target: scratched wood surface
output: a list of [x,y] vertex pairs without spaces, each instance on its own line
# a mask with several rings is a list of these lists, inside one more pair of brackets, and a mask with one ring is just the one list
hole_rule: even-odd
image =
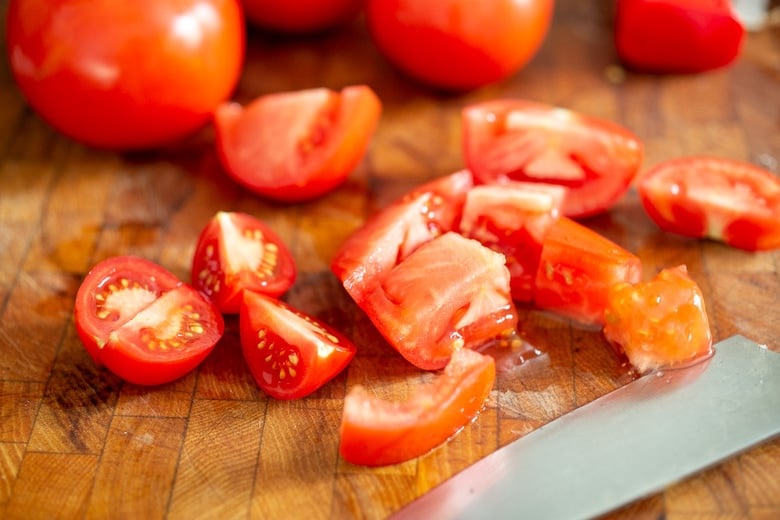
[[[780,158],[780,29],[771,27],[748,36],[741,59],[730,68],[694,76],[663,77],[625,73],[617,67],[610,38],[611,14],[604,1],[560,0],[551,33],[534,61],[513,79],[466,94],[443,96],[422,88],[394,71],[373,48],[361,20],[339,32],[311,39],[275,39],[251,33],[245,72],[234,98],[242,102],[262,93],[310,87],[368,83],[384,101],[384,114],[369,152],[346,185],[315,203],[275,206],[241,190],[219,170],[209,128],[182,145],[154,153],[120,155],[88,149],[56,134],[26,107],[11,79],[4,50],[0,64],[0,518],[383,518],[443,480],[510,441],[628,381],[628,376],[598,333],[534,310],[522,310],[521,332],[541,355],[522,364],[522,352],[497,351],[499,379],[483,414],[449,443],[418,460],[377,470],[351,466],[338,458],[338,428],[345,391],[358,382],[384,397],[403,398],[424,378],[386,345],[328,271],[329,260],[340,241],[372,212],[418,183],[461,168],[459,111],[466,103],[505,96],[528,97],[615,120],[634,130],[646,142],[646,166],[675,156],[705,153],[752,161],[777,172]],[[187,279],[196,235],[216,210],[245,210],[265,220],[286,240],[298,262],[300,278],[287,297],[291,303],[343,329],[361,349],[348,369],[314,396],[286,403],[267,398],[256,388],[240,356],[236,322],[229,318],[224,338],[199,370],[174,383],[156,388],[134,387],[95,367],[79,343],[72,321],[73,298],[83,276],[96,261],[117,254],[142,254]],[[675,238],[654,228],[631,191],[612,211],[587,223],[641,256],[648,276],[664,266],[685,263],[703,289],[717,340],[738,332],[779,351],[780,252],[748,254],[714,243]],[[780,440],[759,447],[614,513],[615,518],[780,518]]]

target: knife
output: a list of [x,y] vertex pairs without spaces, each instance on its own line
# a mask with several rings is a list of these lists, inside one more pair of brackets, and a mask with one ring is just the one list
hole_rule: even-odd
[[393,516],[396,520],[433,518],[439,519],[572,519],[597,517],[635,500],[660,491],[671,484],[780,434],[780,355],[741,336],[733,336],[715,345],[713,357],[691,366],[650,373],[551,422],[516,440],[467,468],[406,506]]

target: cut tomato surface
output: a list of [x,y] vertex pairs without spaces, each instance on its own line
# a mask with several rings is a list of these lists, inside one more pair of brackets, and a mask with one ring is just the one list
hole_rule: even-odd
[[354,344],[341,333],[322,321],[299,310],[282,301],[246,290],[240,314],[240,335],[243,355],[257,384],[266,394],[278,399],[294,399],[307,396],[320,388],[335,377],[349,364],[356,352]]
[[126,381],[143,385],[155,385],[170,382],[193,370],[211,351],[223,334],[224,322],[217,308],[196,290],[159,265],[142,258],[122,256],[104,260],[93,267],[83,281],[77,293],[74,314],[78,333],[86,349],[96,364],[102,365]]
[[350,389],[345,400],[340,431],[340,454],[348,462],[361,465],[378,466],[403,462],[425,454],[446,441],[474,419],[482,408],[495,382],[495,364],[493,358],[467,349],[457,349],[445,369],[433,381],[418,388],[407,401],[388,401],[372,396],[363,386],[355,386]]
[[652,281],[636,283],[619,283],[610,288],[603,332],[609,342],[625,353],[630,363],[640,372],[669,367],[694,361],[711,354],[712,338],[702,293],[698,285],[688,275],[685,265],[662,270]]
[[662,162],[639,177],[637,186],[642,204],[648,215],[664,230],[690,237],[718,240],[735,247],[747,250],[766,250],[780,247],[780,177],[767,170],[745,162],[709,157],[691,157]]
[[239,184],[260,195],[280,201],[291,202],[309,200],[325,194],[343,183],[362,159],[373,135],[381,113],[381,102],[370,87],[358,84],[339,91],[322,88],[263,95],[244,107],[234,103],[226,103],[220,106],[215,115],[218,151],[224,168]]
[[192,284],[215,303],[223,313],[239,313],[243,292],[249,290],[277,297],[287,291],[293,284],[297,273],[293,256],[281,238],[265,223],[248,214],[233,212],[218,212],[203,229],[197,242],[192,265]]
[[516,301],[529,302],[533,300],[533,290],[545,236],[558,217],[566,194],[565,188],[549,184],[508,181],[502,184],[480,185],[469,190],[464,206],[459,230],[463,235],[477,240],[486,246],[503,254],[510,272],[512,297]]
[[520,99],[501,99],[467,106],[462,113],[464,159],[477,182],[490,184],[509,180],[555,184],[568,188],[562,214],[573,218],[593,215],[609,209],[625,192],[637,173],[643,159],[643,148],[639,139],[626,128],[607,120],[588,116],[562,108]]
[[604,325],[604,311],[607,305],[609,290],[613,285],[623,282],[635,283],[642,280],[642,268],[640,260],[637,256],[585,226],[565,217],[560,217],[547,233],[543,244],[541,258],[536,278],[534,302],[539,308],[551,311],[589,325]]
[[454,350],[461,347],[473,348],[515,330],[517,322],[517,313],[511,298],[509,273],[503,255],[457,233],[449,232],[423,244],[391,270],[380,284],[371,291],[362,302],[361,307],[390,344],[404,357],[417,367],[428,370],[444,368]]

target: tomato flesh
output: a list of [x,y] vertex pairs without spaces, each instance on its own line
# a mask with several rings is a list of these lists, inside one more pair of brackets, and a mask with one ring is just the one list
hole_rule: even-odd
[[637,186],[642,204],[647,213],[660,228],[678,234],[695,238],[708,238],[724,242],[734,247],[752,251],[780,248],[780,179],[777,175],[748,163],[718,158],[691,157],[663,162],[641,176]]
[[258,386],[266,393],[274,398],[289,400],[307,396],[320,388],[335,377],[349,364],[356,352],[354,344],[341,333],[315,317],[308,315],[284,302],[258,293],[246,291],[240,313],[240,334],[243,355]]
[[215,119],[219,156],[226,172],[237,182],[253,192],[272,199],[287,202],[305,201],[321,196],[341,185],[364,156],[374,132],[381,113],[381,102],[371,88],[363,85],[345,87],[340,92],[322,88],[262,95],[244,107],[234,103],[225,103],[216,110]]
[[378,466],[400,463],[425,454],[446,441],[476,417],[483,406],[495,381],[495,364],[492,357],[466,349],[455,350],[445,369],[432,382],[422,386],[406,401],[400,402],[382,400],[373,396],[362,386],[355,386],[350,389],[345,400],[340,431],[340,454],[348,462],[361,465]]
[[77,293],[74,315],[80,339],[96,364],[102,365],[126,381],[142,385],[156,385],[173,381],[193,370],[211,351],[223,334],[224,323],[221,315],[211,302],[159,265],[141,258],[122,256],[104,260],[93,267],[83,281]]
[[462,114],[464,159],[477,182],[489,184],[508,181],[539,182],[564,186],[568,190],[562,211],[563,215],[575,218],[590,216],[607,210],[624,194],[637,173],[643,157],[643,148],[639,139],[625,128],[610,121],[585,115],[562,108],[520,99],[500,99],[471,105],[464,109]]
[[640,372],[669,367],[699,359],[711,353],[712,339],[702,293],[699,287],[689,276],[686,267],[684,265],[662,270],[653,280],[646,282],[617,284],[610,289],[603,332],[608,341],[624,352],[633,366]]

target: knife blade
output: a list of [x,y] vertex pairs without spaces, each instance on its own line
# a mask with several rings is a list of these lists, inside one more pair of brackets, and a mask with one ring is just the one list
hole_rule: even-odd
[[780,355],[741,336],[734,336],[714,345],[714,355],[704,361],[687,367],[660,371],[646,375],[560,417],[503,447],[452,477],[392,515],[396,520],[425,518],[448,519],[488,518],[496,520],[513,518],[554,519],[593,518],[663,489],[671,484],[780,434]]

